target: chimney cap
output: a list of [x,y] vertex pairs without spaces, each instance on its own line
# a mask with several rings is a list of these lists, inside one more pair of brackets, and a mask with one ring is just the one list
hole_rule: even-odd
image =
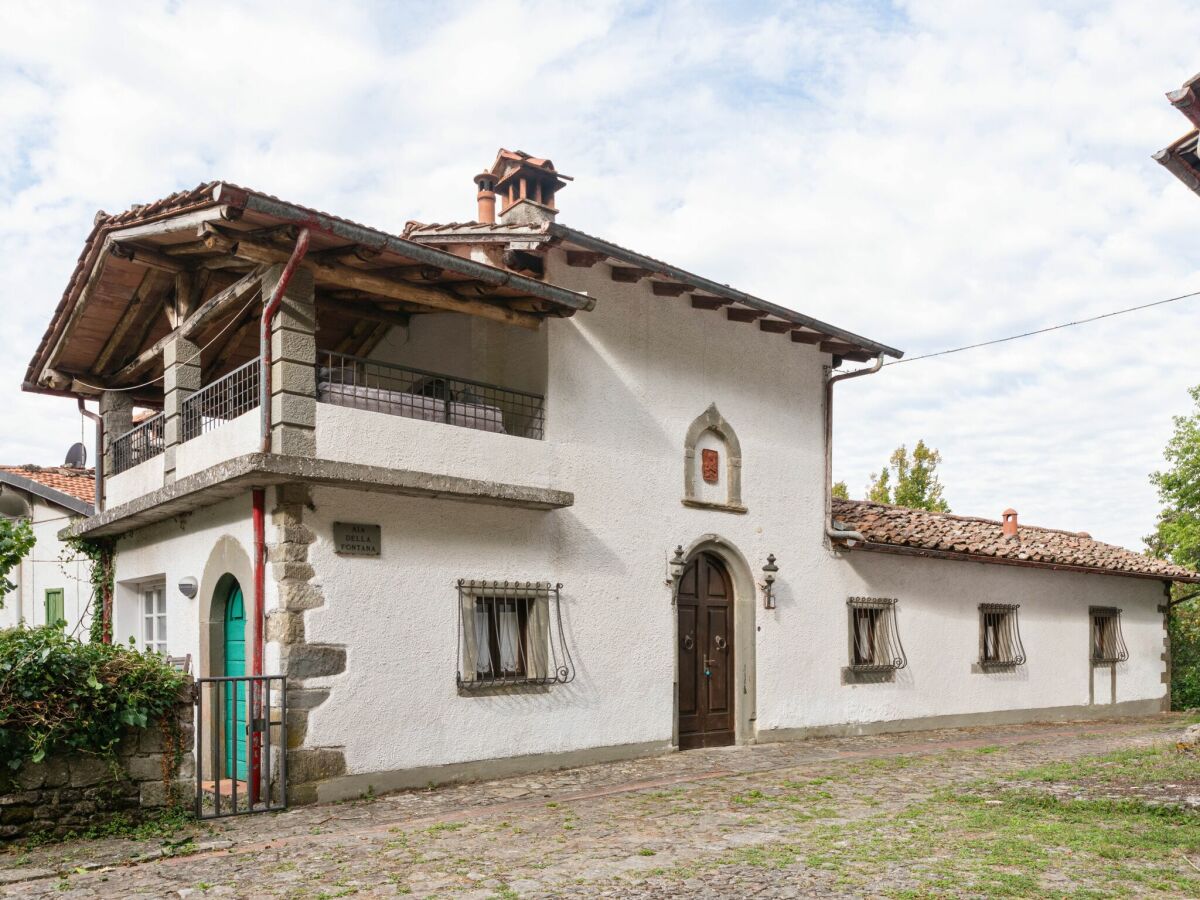
[[1015,539],[1018,535],[1018,515],[1016,511],[1010,507],[1002,513],[1002,533],[1006,538]]

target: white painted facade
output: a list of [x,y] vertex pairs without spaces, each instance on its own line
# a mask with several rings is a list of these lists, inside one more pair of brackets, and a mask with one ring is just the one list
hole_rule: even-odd
[[[0,610],[0,628],[11,627],[23,623],[31,627],[47,625],[47,592],[61,590],[63,594],[63,613],[67,633],[86,639],[89,633],[91,618],[91,602],[90,563],[85,557],[76,557],[59,537],[59,533],[76,514],[40,496],[25,492],[15,492],[23,494],[29,509],[29,519],[36,541],[31,551],[8,576],[18,586],[2,599]],[[6,490],[15,491],[10,485]]]
[[[594,750],[617,755],[667,750],[675,740],[676,620],[668,562],[675,547],[716,552],[730,569],[736,595],[736,717],[739,742],[799,736],[817,731],[919,726],[957,716],[1086,714],[1114,701],[1111,668],[1093,670],[1088,654],[1089,606],[1119,606],[1130,659],[1116,666],[1115,701],[1146,711],[1164,703],[1162,581],[831,551],[824,534],[823,385],[829,354],[675,299],[652,295],[647,284],[615,284],[604,266],[570,269],[556,250],[547,259],[547,280],[597,297],[597,308],[528,332],[454,314],[422,317],[408,330],[394,329],[374,358],[546,394],[545,439],[541,441],[317,403],[316,457],[571,491],[573,506],[546,511],[316,487],[303,523],[316,534],[307,556],[325,603],[304,616],[305,641],[345,647],[345,671],[307,684],[331,692],[308,716],[305,746],[342,748],[347,775],[321,795],[331,797],[436,778],[435,767]],[[222,574],[231,573],[250,592],[251,499],[246,495],[135,532],[118,541],[114,638],[138,637],[140,586],[166,584],[171,655],[193,655],[195,673],[207,675],[217,630],[214,594]],[[571,683],[531,692],[461,696],[455,682],[459,638],[456,581],[465,579],[561,582],[565,636],[578,673]],[[684,441],[689,427],[713,403],[740,440],[742,513],[684,505]],[[843,683],[848,657],[847,597],[895,597],[908,666],[883,683]],[[1018,603],[1027,664],[1003,673],[976,673],[981,602]],[[254,449],[256,411],[181,447],[178,477]],[[333,522],[377,523],[383,536],[380,558],[339,556],[332,542]],[[769,553],[778,556],[777,609],[765,610],[757,583]],[[724,482],[700,485],[697,498],[717,504],[725,500]],[[136,471],[132,469],[108,483],[127,500]],[[728,452],[726,443],[707,433],[695,448]],[[200,583],[192,601],[175,587],[188,575]],[[265,606],[275,608],[279,590],[268,576]],[[278,646],[267,644],[267,671],[279,664]]]

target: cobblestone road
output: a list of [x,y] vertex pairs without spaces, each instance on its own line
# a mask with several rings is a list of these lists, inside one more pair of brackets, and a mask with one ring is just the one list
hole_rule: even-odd
[[744,864],[736,853],[782,844],[823,823],[848,822],[923,800],[937,790],[1024,767],[1167,741],[1181,730],[1178,716],[1145,719],[955,730],[701,750],[650,759],[299,809],[220,822],[165,842],[106,839],[10,850],[0,856],[0,896],[79,898],[110,897],[292,897],[385,896],[524,897],[800,897],[840,893],[828,872],[799,865],[778,867]]

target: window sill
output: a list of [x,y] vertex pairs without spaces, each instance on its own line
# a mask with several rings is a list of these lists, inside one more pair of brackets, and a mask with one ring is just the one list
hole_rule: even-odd
[[895,681],[896,668],[891,666],[884,667],[880,666],[862,667],[848,666],[842,669],[842,685],[890,683]]
[[685,498],[681,501],[683,505],[693,508],[730,512],[738,514],[744,514],[748,512],[747,507],[739,504],[732,504],[692,499]]
[[1026,662],[1023,661],[1019,662],[977,662],[971,665],[972,674],[987,674],[1011,672],[1023,666]]
[[458,696],[463,697],[495,696],[549,693],[551,685],[532,682],[523,682],[501,683],[468,687],[462,682],[457,684]]

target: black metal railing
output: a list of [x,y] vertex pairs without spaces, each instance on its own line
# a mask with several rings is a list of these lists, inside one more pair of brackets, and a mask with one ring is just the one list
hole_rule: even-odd
[[186,441],[215,429],[227,422],[259,406],[259,384],[260,360],[254,359],[188,396],[181,404],[181,440]]
[[545,398],[541,395],[502,387],[482,382],[325,351],[318,353],[317,397],[322,402],[487,431],[537,439],[543,439]]
[[1121,610],[1116,608],[1094,607],[1089,610],[1091,625],[1091,659],[1093,663],[1117,663],[1127,661],[1130,656],[1123,637],[1121,625]]
[[980,665],[984,668],[1010,668],[1022,665],[1027,661],[1019,630],[1018,617],[1019,605],[989,604],[981,604],[979,608],[980,616]]
[[461,581],[457,582],[460,632],[457,680],[460,689],[466,691],[509,685],[545,685],[570,683],[575,675],[575,668],[565,640],[560,603],[561,585],[539,582]]
[[280,675],[206,677],[196,679],[196,781],[195,816],[202,819],[222,817],[283,809],[287,804],[287,697],[285,676]]
[[887,599],[854,597],[848,599],[850,638],[850,668],[855,671],[868,672],[882,672],[903,669],[908,663],[899,635],[896,614],[896,599]]
[[112,442],[111,449],[112,457],[111,474],[118,474],[162,453],[164,449],[164,421],[163,414],[159,413],[141,423]]

